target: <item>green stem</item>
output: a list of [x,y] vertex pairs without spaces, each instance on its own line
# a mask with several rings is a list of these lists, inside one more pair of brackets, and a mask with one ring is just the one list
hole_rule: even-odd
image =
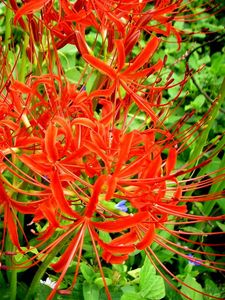
[[5,42],[4,40],[5,48],[7,49],[10,39],[11,35],[11,31],[12,25],[11,26],[12,15],[12,11],[7,5],[6,8],[6,12],[5,29]]
[[25,298],[25,300],[29,300],[34,298],[33,297],[36,291],[38,284],[40,284],[40,280],[41,280],[46,271],[49,266],[49,265],[55,256],[58,252],[59,251],[58,249],[54,249],[54,251],[49,255],[48,256],[43,262],[40,266],[37,272],[36,272],[29,289]]
[[26,67],[27,56],[26,51],[27,48],[29,43],[29,35],[26,33],[24,33],[24,41],[23,45],[21,58],[20,63],[21,63],[19,73],[19,81],[23,82],[25,81]]
[[[24,229],[24,217],[25,217],[23,213],[18,212],[17,215],[19,223],[22,229],[23,227]],[[21,203],[22,202],[26,202],[26,200],[25,196],[21,194],[17,194],[17,201]],[[19,240],[21,244],[24,242],[24,236],[22,231],[21,229],[18,233]],[[25,186],[27,186],[28,185],[26,181],[24,185]]]
[[[14,263],[12,257],[7,255],[6,258],[6,265],[7,265],[11,268],[9,269],[11,270],[7,271],[8,279],[10,287],[10,300],[16,300],[17,290],[17,271],[14,267]],[[9,234],[7,234],[5,248],[7,251],[14,252],[16,251],[16,247],[13,245],[9,236]]]
[[[207,131],[203,137],[202,141],[207,142],[206,141],[210,130],[216,117],[220,107],[223,102],[224,102],[225,98],[225,78],[224,78],[219,94],[219,99],[214,108],[212,112],[212,119],[209,121]],[[220,202],[218,201],[209,201],[204,204],[203,210],[203,214],[207,216],[211,213],[216,203],[220,204]],[[221,179],[222,180],[212,185],[210,189],[209,194],[214,193],[220,191],[222,191],[224,187],[224,181]],[[215,152],[215,156],[220,150],[223,150],[225,141],[225,137],[224,135],[215,148],[212,154],[212,157]],[[224,173],[225,159],[225,153],[221,161],[220,166],[218,169],[218,171],[215,175],[215,177],[218,176],[222,175]],[[198,175],[201,176],[208,173],[207,172],[208,165],[207,165],[201,169]],[[202,223],[198,223],[200,224],[196,224],[196,228],[200,229],[198,230],[203,230],[204,224]],[[189,191],[191,192],[186,193],[186,196],[191,196],[193,192],[194,191]],[[199,140],[198,145],[201,150],[200,151],[204,148],[200,146],[201,144],[201,140],[200,142]],[[192,239],[195,240],[196,236]]]
[[[223,204],[219,201],[209,201],[204,204],[204,214],[206,215],[210,215],[211,212],[216,203],[219,203],[217,204],[221,205]],[[223,190],[225,186],[225,184],[224,180],[220,179],[222,180],[217,183],[212,185],[209,193],[215,193]],[[220,166],[219,170],[222,170],[216,174],[216,176],[220,175],[224,175],[225,159],[225,154],[224,154],[220,164]],[[225,141],[225,138],[224,139]]]
[[74,232],[73,232],[67,236],[63,241],[61,241],[60,245],[58,245],[50,252],[46,258],[39,267],[38,271],[36,272],[34,277],[28,290],[28,291],[24,300],[29,300],[35,298],[32,296],[34,296],[39,284],[40,284],[40,281],[45,273],[47,269],[52,262],[55,257],[65,245],[68,240],[70,239],[72,234],[74,234]]
[[[225,77],[224,79],[220,89],[219,96],[219,100],[215,103],[210,116],[207,126],[202,134],[199,138],[197,142],[190,155],[189,160],[192,161],[199,157],[203,150],[207,142],[208,136],[211,129],[213,125],[218,114],[219,110],[221,106],[224,101],[225,97]],[[193,192],[191,191],[185,194],[188,196],[190,196]],[[197,164],[198,163],[198,159],[195,164],[194,162],[190,167],[191,167]],[[191,175],[189,174],[187,174],[186,177],[186,178]]]
[[16,300],[17,292],[17,270],[13,270],[11,271],[10,286],[10,296],[11,294],[10,300]]
[[35,70],[34,68],[34,75],[40,76],[42,71],[43,55],[44,55],[43,52],[39,51],[38,54],[37,62],[36,67],[34,65]]
[[198,140],[198,141],[190,156],[190,160],[194,160],[197,156],[198,158],[203,149],[206,144],[208,137],[210,131],[218,114],[220,107],[222,104],[224,100],[225,94],[225,78],[224,78],[220,91],[219,96],[219,100],[215,103],[213,108],[206,128],[199,139]]
[[[101,85],[104,80],[105,77],[106,76],[100,73],[99,72],[96,76],[93,84],[90,91],[93,91],[98,89]],[[93,99],[93,110],[95,110],[97,106],[97,102],[99,102],[95,99]]]

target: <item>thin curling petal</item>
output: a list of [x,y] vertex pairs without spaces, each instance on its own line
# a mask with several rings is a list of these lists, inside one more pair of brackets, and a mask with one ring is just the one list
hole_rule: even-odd
[[126,70],[123,74],[132,73],[136,71],[140,68],[147,62],[148,62],[151,57],[157,49],[159,45],[159,38],[155,37],[150,40],[142,51],[135,59],[132,63]]
[[135,246],[131,244],[128,245],[123,243],[122,240],[120,244],[116,244],[112,242],[110,243],[106,243],[101,240],[95,232],[93,232],[93,235],[96,240],[100,246],[101,247],[106,251],[116,255],[127,254],[131,253],[135,250]]
[[88,48],[88,46],[83,36],[80,32],[81,31],[76,30],[74,33],[75,39],[75,43],[77,48],[81,55],[87,54],[89,53]]
[[50,122],[50,123],[46,131],[45,140],[45,147],[47,155],[48,158],[50,162],[54,162],[58,160],[58,153],[56,143],[57,142],[56,139],[58,131],[57,127],[55,126]]
[[87,218],[91,218],[95,211],[96,206],[98,203],[98,197],[101,191],[103,185],[106,181],[106,177],[107,176],[103,175],[99,177],[95,183],[92,196],[91,197],[89,200],[85,213],[85,215]]
[[60,180],[59,176],[58,171],[54,171],[51,176],[51,189],[54,197],[56,201],[57,206],[62,212],[63,213],[67,214],[72,217],[79,219],[80,217],[80,216],[77,212],[73,211],[71,207],[70,206],[69,201],[67,201],[63,192],[63,189]]
[[56,263],[51,264],[51,266],[54,270],[56,272],[62,272],[67,262],[70,258],[72,252],[74,252],[74,256],[79,247],[78,242],[79,244],[79,232],[70,242],[69,246],[60,258]]
[[24,252],[23,251],[20,246],[18,234],[17,228],[15,220],[15,216],[12,212],[10,207],[8,206],[10,205],[6,205],[5,207],[4,216],[4,226],[7,227],[9,234],[10,238],[12,242],[17,248],[18,249],[22,252]]
[[108,75],[111,79],[115,80],[116,78],[116,74],[114,70],[108,65],[104,62],[97,58],[93,56],[88,54],[84,54],[83,56],[84,60],[94,67],[94,68],[98,69],[101,73]]
[[139,212],[133,216],[129,216],[121,218],[115,221],[96,222],[92,222],[92,225],[99,229],[103,230],[107,232],[115,232],[123,230],[134,227],[135,226],[139,223],[144,222],[149,216],[148,212]]
[[16,218],[13,212],[13,208],[10,204],[11,200],[7,194],[2,183],[1,178],[0,181],[0,204],[3,205],[4,209],[4,229],[7,230],[8,230],[9,236],[13,244],[22,252],[22,250],[20,246],[17,228],[16,221],[15,223]]
[[108,263],[115,264],[121,264],[125,262],[128,258],[129,256],[127,254],[118,256],[112,255],[111,252],[106,251],[105,250],[102,254],[103,259]]
[[115,172],[113,173],[117,174],[120,170],[122,166],[126,161],[128,158],[128,154],[129,154],[132,143],[133,137],[133,132],[127,134],[121,142],[120,145],[119,153],[118,157],[118,161],[115,167]]
[[175,148],[171,148],[169,151],[169,153],[166,163],[166,175],[169,175],[171,171],[175,168],[177,156],[177,150]]
[[155,224],[153,223],[149,225],[147,230],[148,230],[146,234],[144,236],[142,240],[136,244],[136,248],[140,250],[146,249],[147,247],[151,245],[154,239],[156,233],[155,232]]
[[134,91],[123,82],[121,82],[121,84],[128,93],[132,98],[139,108],[147,113],[151,118],[154,123],[156,123],[158,120],[158,118],[156,114],[153,110],[149,102],[148,102],[137,94],[133,92]]
[[117,49],[117,69],[118,67],[117,71],[119,72],[124,66],[126,57],[125,54],[124,41],[122,40],[116,40],[115,42]]
[[41,9],[51,1],[52,0],[37,0],[35,1],[31,0],[23,5],[20,9],[18,9],[14,18],[14,24],[16,25],[17,22],[23,15],[27,15],[35,12],[36,11]]

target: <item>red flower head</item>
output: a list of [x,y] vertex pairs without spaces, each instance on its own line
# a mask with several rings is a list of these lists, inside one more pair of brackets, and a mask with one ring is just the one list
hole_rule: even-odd
[[[61,274],[49,297],[51,300],[72,262],[77,256],[78,262],[72,287],[76,282],[85,236],[89,235],[103,279],[108,297],[110,297],[104,277],[100,255],[106,262],[114,264],[126,261],[130,253],[144,249],[161,274],[163,270],[172,275],[171,271],[161,263],[156,252],[150,247],[153,242],[164,248],[189,260],[190,249],[186,249],[186,244],[191,245],[190,232],[180,230],[183,226],[194,223],[211,222],[222,220],[223,216],[213,217],[189,214],[187,203],[209,201],[220,198],[220,193],[198,196],[185,196],[186,192],[209,186],[215,179],[207,179],[204,175],[191,179],[190,185],[184,175],[204,167],[210,161],[202,162],[194,167],[192,161],[176,169],[177,157],[182,154],[190,134],[197,132],[200,123],[186,131],[173,133],[162,126],[145,128],[145,123],[141,124],[139,130],[131,128],[134,120],[130,119],[132,105],[123,112],[123,116],[115,117],[111,101],[104,100],[100,102],[102,106],[97,119],[93,114],[90,119],[90,111],[83,110],[82,103],[78,101],[78,91],[69,97],[71,103],[78,103],[75,118],[71,118],[70,112],[61,110],[70,92],[65,87],[62,99],[58,98],[61,109],[55,105],[47,120],[43,121],[51,101],[47,102],[43,95],[38,94],[37,87],[40,82],[50,85],[51,80],[39,77],[28,88],[16,83],[10,88],[12,96],[17,85],[17,97],[21,92],[29,96],[25,117],[18,119],[21,123],[29,124],[28,129],[18,131],[16,151],[9,145],[3,152],[6,170],[30,186],[29,192],[16,187],[15,192],[31,195],[37,199],[24,203],[11,199],[1,187],[6,221],[13,225],[8,227],[13,244],[20,250],[17,234],[16,227],[12,211],[16,210],[22,213],[32,214],[34,223],[45,222],[46,226],[38,235],[36,248],[40,248],[40,254],[34,256],[33,260],[57,254],[55,249],[59,248],[58,261],[50,266]],[[198,264],[217,270],[223,269],[223,265],[203,258],[209,254],[206,250],[195,249],[193,253],[198,255]],[[38,115],[33,109],[32,102],[36,97],[42,104],[43,109],[38,109]],[[17,168],[8,153],[24,166],[27,174]],[[127,211],[121,210],[119,204],[122,200],[126,200]],[[29,135],[25,146],[21,138],[25,134]],[[167,232],[169,237],[174,237],[175,242],[165,237],[161,232]],[[15,188],[5,179],[3,183],[13,189]],[[60,244],[67,245],[63,252],[60,252]],[[108,235],[107,241],[103,238],[101,231]],[[201,242],[201,247],[208,246],[208,242]],[[20,110],[19,99],[15,110]],[[206,233],[198,233],[198,236],[204,237]],[[199,246],[200,242],[193,241],[194,245]],[[31,148],[31,141],[36,141]],[[146,114],[145,119],[152,118]],[[182,122],[176,128],[182,127]],[[86,96],[83,101],[90,99]],[[207,120],[204,116],[202,123]],[[48,92],[45,96],[51,97]],[[180,282],[180,278],[174,277]]]

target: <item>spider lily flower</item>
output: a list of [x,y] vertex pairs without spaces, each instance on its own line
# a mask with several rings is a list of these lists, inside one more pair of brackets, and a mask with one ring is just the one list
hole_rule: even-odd
[[[187,185],[188,180],[179,178],[203,167],[205,163],[200,163],[195,167],[187,163],[185,167],[176,169],[176,161],[182,151],[182,144],[187,145],[189,137],[189,132],[172,135],[169,130],[158,128],[146,128],[142,126],[139,130],[130,130],[130,119],[124,118],[121,127],[121,118],[115,119],[114,114],[108,112],[112,107],[111,101],[103,100],[102,109],[97,118],[93,115],[89,119],[89,111],[87,115],[71,119],[69,112],[64,109],[64,116],[60,115],[57,107],[54,116],[44,123],[45,109],[40,111],[34,123],[32,107],[26,113],[31,127],[39,125],[38,130],[24,131],[29,132],[36,141],[36,146],[30,149],[23,148],[22,144],[16,146],[21,150],[16,153],[10,151],[26,168],[31,176],[19,171],[6,153],[3,160],[9,172],[33,186],[30,192],[11,186],[5,179],[4,186],[9,186],[17,192],[35,196],[37,200],[23,204],[15,200],[10,202],[22,213],[28,213],[33,215],[33,222],[38,223],[45,220],[47,226],[38,234],[36,247],[40,249],[41,260],[49,255],[61,244],[66,245],[65,252],[58,254],[58,261],[51,265],[53,269],[61,274],[49,297],[50,300],[57,291],[73,259],[77,257],[79,266],[85,235],[89,234],[102,277],[104,278],[101,257],[108,263],[121,263],[127,260],[130,254],[137,250],[144,250],[155,265],[160,274],[167,272],[181,283],[180,279],[174,276],[167,267],[163,265],[151,247],[153,243],[185,258],[191,260],[185,252],[185,243],[200,245],[200,241],[192,241],[189,237],[191,233],[177,228],[194,223],[215,222],[224,219],[224,215],[212,217],[193,214],[189,214],[187,204],[194,202],[214,201],[221,197],[221,193],[198,196],[185,197],[184,192],[212,184],[212,180],[221,180],[221,178],[209,180],[203,176],[197,179],[192,178],[192,183]],[[192,254],[197,253],[201,255],[201,266],[215,270],[223,270],[223,263],[211,261],[204,258],[210,256],[209,251],[193,250]],[[20,249],[19,242],[15,235],[17,225],[12,221],[14,233],[10,235],[13,243]],[[180,246],[160,234],[164,231],[181,242]],[[99,235],[99,230],[106,233],[112,238],[110,242],[103,240]],[[36,93],[34,88],[24,90],[25,96],[29,90],[35,98]],[[197,232],[195,237],[203,237],[211,233]],[[124,198],[129,205],[129,213],[124,210]],[[77,268],[71,288],[75,285],[78,272]],[[86,113],[81,106],[80,111],[77,107],[77,115]],[[38,263],[39,255],[33,255],[34,264]],[[198,127],[197,123],[190,131],[196,134]],[[201,243],[202,247],[213,246],[209,242]],[[110,300],[110,295],[105,281],[106,294]],[[123,214],[116,211],[122,204]],[[41,178],[47,178],[47,184],[41,183]],[[212,253],[216,257],[223,257],[223,254]],[[61,232],[59,236],[55,237],[56,230]],[[1,194],[6,195],[2,186]],[[42,250],[43,243],[48,245]],[[9,220],[14,218],[6,214]],[[117,200],[122,199],[119,206]],[[176,135],[182,137],[177,140]],[[40,76],[37,81],[41,80]]]
[[74,3],[68,0],[59,1],[59,6],[54,6],[54,1],[50,0],[29,1],[19,8],[15,0],[10,0],[10,3],[15,13],[14,23],[19,22],[24,30],[27,26],[24,23],[22,17],[24,15],[29,16],[28,22],[34,18],[29,18],[38,11],[41,11],[43,20],[45,24],[51,31],[58,41],[56,43],[61,47],[68,43],[75,44],[80,52],[80,44],[77,40],[76,31],[78,30],[83,35],[87,27],[92,27],[100,33],[103,39],[108,41],[108,51],[111,53],[113,49],[113,44],[116,37],[126,38],[129,44],[128,49],[133,42],[128,38],[137,36],[140,31],[144,31],[150,34],[159,34],[166,37],[172,34],[176,36],[179,46],[181,42],[181,37],[180,30],[174,27],[173,21],[177,20],[188,21],[195,17],[188,8],[186,3],[181,0],[175,0],[171,2],[165,1],[161,2],[157,1],[149,3],[146,1],[133,0],[123,1],[85,1],[81,0]]

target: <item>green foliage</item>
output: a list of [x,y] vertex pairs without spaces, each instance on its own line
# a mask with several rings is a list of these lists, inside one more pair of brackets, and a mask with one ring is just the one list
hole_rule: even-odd
[[146,258],[146,259],[140,273],[140,293],[144,299],[145,298],[152,300],[157,300],[162,299],[165,295],[165,291],[164,282],[162,277],[158,275],[156,275],[156,271],[154,267],[150,262],[148,258]]
[[159,300],[164,298],[165,296],[165,287],[164,282],[162,277],[156,274],[156,271],[154,267],[150,262],[147,256],[142,267],[138,269],[130,271],[129,275],[133,277],[135,279],[133,281],[129,282],[129,285],[125,285],[122,289],[124,294],[121,298],[121,300],[135,299],[140,300],[146,299],[153,300]]
[[[184,285],[182,286],[181,291],[183,293],[189,297],[194,300],[203,300],[203,295],[196,292],[195,290],[202,292],[203,291],[201,286],[196,280],[196,279],[189,274],[188,273],[184,280],[184,283],[190,286],[191,288],[188,287]],[[181,295],[183,299],[187,299],[182,295]],[[191,289],[192,287],[193,289],[193,290]]]

